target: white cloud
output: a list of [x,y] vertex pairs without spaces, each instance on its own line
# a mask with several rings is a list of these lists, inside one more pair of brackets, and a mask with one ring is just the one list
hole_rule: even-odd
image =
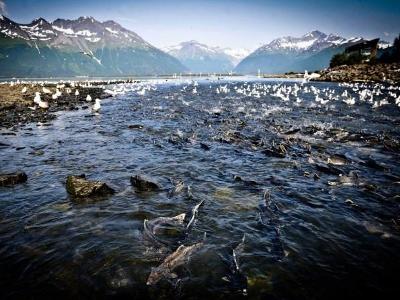
[[4,0],[0,0],[0,13],[1,15],[5,15],[7,14],[5,1]]

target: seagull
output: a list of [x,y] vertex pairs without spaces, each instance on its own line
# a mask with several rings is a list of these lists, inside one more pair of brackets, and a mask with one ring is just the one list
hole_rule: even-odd
[[346,98],[348,99],[343,99],[342,101],[349,105],[354,105],[355,103],[355,98],[351,97]]
[[88,94],[86,98],[86,102],[87,100],[88,102],[92,101],[92,99],[90,95]]
[[97,98],[95,99],[95,103],[92,108],[94,112],[96,112],[100,111],[101,107],[101,100]]
[[35,95],[34,99],[34,103],[39,104],[40,100],[41,102],[41,97],[39,92],[36,92]]
[[75,96],[78,96],[79,95],[79,91],[78,88],[75,92]]
[[22,94],[26,93],[27,89],[26,85],[25,88],[24,86],[21,92],[22,92]]
[[48,109],[49,107],[48,102],[46,101],[40,101],[38,104],[40,108],[44,109]]
[[52,93],[51,92],[48,88],[44,87],[42,89],[43,93],[48,94]]

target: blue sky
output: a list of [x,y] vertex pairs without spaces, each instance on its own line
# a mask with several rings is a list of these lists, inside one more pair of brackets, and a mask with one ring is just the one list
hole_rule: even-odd
[[0,0],[0,11],[2,7],[1,2],[5,3],[6,15],[17,22],[26,23],[37,17],[43,17],[50,21],[59,18],[75,19],[80,16],[92,16],[101,21],[114,20],[129,29],[134,31],[155,46],[162,47],[193,39],[210,45],[228,47],[253,49],[278,37],[287,35],[300,36],[315,29],[328,33],[335,33],[345,37],[360,36],[367,38],[380,37],[391,42],[400,32],[400,0],[360,0],[352,1],[348,0],[324,1],[311,0],[307,1],[295,0],[200,0],[196,1],[186,0],[138,0],[134,1],[122,0],[71,0],[67,1],[47,0]]

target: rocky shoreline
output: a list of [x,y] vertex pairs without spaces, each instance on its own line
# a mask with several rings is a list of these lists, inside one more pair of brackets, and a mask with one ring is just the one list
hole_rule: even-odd
[[316,81],[335,82],[372,82],[392,84],[400,84],[400,63],[394,63],[390,64],[369,64],[345,65],[327,69],[327,70],[320,71],[320,77],[312,80]]
[[[111,96],[104,92],[104,86],[108,84],[129,83],[135,82],[132,80],[117,80],[115,81],[94,81],[78,82],[56,83],[30,82],[17,83],[13,82],[0,83],[0,128],[11,128],[20,126],[27,123],[36,122],[46,123],[55,118],[55,112],[66,110],[78,110],[80,106],[85,108],[92,103],[85,100],[89,94],[93,102],[95,98],[103,99]],[[34,99],[36,91],[40,93],[42,101],[47,101],[49,105],[48,109],[34,108]],[[55,100],[53,96],[57,90],[61,93]]]

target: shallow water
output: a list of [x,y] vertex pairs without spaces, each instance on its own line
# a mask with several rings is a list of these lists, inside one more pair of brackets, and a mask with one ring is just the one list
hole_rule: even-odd
[[[271,95],[275,80],[239,79],[235,81],[202,80],[197,87],[184,81],[153,82],[143,96],[134,89],[102,102],[102,112],[95,115],[86,109],[59,113],[57,119],[50,124],[29,124],[19,129],[15,136],[1,135],[0,142],[10,145],[1,148],[0,171],[5,172],[20,169],[28,174],[28,182],[14,187],[0,187],[0,262],[2,293],[6,298],[72,297],[85,298],[132,297],[217,298],[243,297],[232,284],[223,279],[230,272],[221,256],[229,260],[232,244],[238,244],[245,234],[244,246],[237,255],[241,272],[247,279],[248,298],[323,299],[339,296],[382,296],[399,291],[397,280],[400,269],[399,148],[386,146],[400,140],[400,108],[392,102],[375,109],[369,103],[358,101],[352,106],[341,101],[343,90],[355,95],[352,88],[329,83],[306,83],[298,94],[301,104],[292,97],[287,102]],[[191,210],[200,200],[204,200],[193,226],[181,240],[172,242],[163,252],[143,236],[143,220],[164,216],[171,217]],[[178,270],[178,279],[164,280],[154,286],[145,285],[150,272],[181,244],[191,245],[204,239],[204,247]],[[66,175],[83,173],[90,179],[105,181],[118,192],[98,201],[79,203],[70,198],[65,189]],[[158,181],[162,188],[158,193],[136,193],[128,179],[135,174],[144,174]],[[345,162],[334,166],[344,175],[358,173],[350,184],[338,184],[339,176],[317,168],[334,155],[345,157]],[[312,86],[333,91],[339,98],[324,105],[315,102],[313,94],[303,90]],[[172,196],[169,191],[177,179],[191,187],[191,198],[186,191]],[[287,152],[282,158],[263,153],[274,145],[284,144]],[[269,91],[258,98],[237,93],[234,87]],[[281,86],[292,87],[300,82],[284,81]],[[226,85],[228,92],[216,93],[216,89]],[[142,124],[142,129],[129,129],[131,124]],[[382,89],[383,93],[375,99],[387,97],[388,89]],[[270,196],[270,202],[264,200],[265,190]],[[283,134],[294,129],[301,129],[293,134]]]

